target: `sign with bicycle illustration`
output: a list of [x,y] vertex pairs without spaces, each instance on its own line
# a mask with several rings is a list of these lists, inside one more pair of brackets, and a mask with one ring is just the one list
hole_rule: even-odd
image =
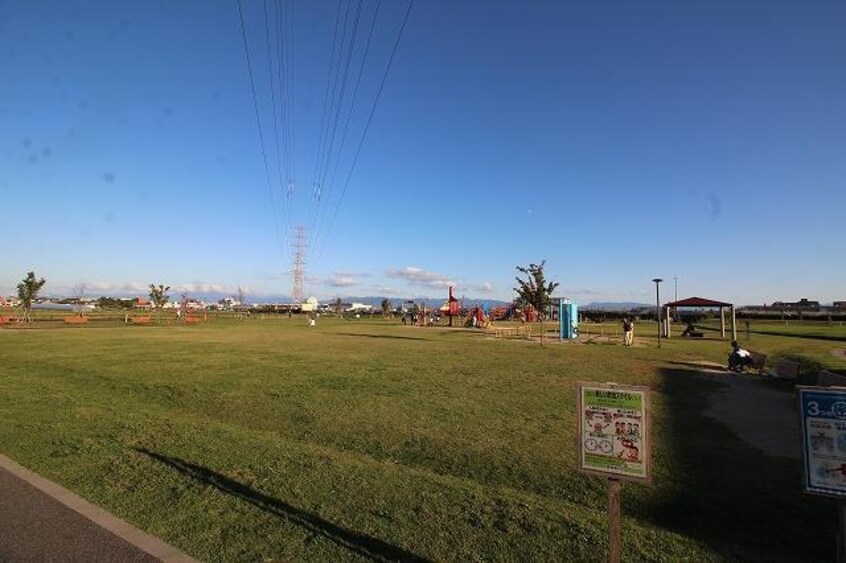
[[579,411],[580,470],[586,473],[598,474],[610,477],[638,481],[651,481],[651,448],[649,430],[649,391],[647,387],[610,384],[578,383]]
[[846,496],[846,388],[832,388],[798,387],[799,398],[801,429],[803,444],[805,487],[806,492],[835,496]]

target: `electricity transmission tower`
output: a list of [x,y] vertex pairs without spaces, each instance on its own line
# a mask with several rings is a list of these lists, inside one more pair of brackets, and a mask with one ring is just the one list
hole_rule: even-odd
[[303,288],[305,263],[306,241],[306,228],[302,226],[297,226],[295,230],[296,231],[294,245],[295,252],[293,278],[292,302],[298,305],[303,303]]

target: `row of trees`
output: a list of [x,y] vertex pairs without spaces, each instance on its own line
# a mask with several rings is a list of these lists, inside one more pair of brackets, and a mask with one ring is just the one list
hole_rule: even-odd
[[[516,267],[527,278],[515,277],[519,287],[514,288],[523,303],[528,304],[535,308],[541,319],[551,302],[551,294],[560,285],[556,282],[547,282],[544,275],[545,260],[538,264],[531,263],[528,267]],[[32,305],[46,282],[45,278],[38,278],[31,270],[17,287],[18,297],[24,310],[24,320],[28,322],[32,321]],[[160,310],[168,302],[170,286],[150,284],[149,289],[150,300],[156,309]],[[389,299],[383,299],[381,304],[384,315],[391,311],[391,303]],[[339,297],[335,303],[336,312],[341,313],[342,304]],[[239,303],[244,299],[243,291],[239,286],[238,291]],[[81,299],[81,291],[75,291],[75,298]]]

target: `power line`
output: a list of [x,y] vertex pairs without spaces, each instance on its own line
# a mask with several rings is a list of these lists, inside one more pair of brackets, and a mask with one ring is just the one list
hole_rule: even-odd
[[270,196],[271,206],[278,242],[280,246],[280,251],[284,258],[284,246],[280,232],[279,225],[279,221],[274,200],[267,155],[261,124],[260,116],[253,75],[244,21],[242,8],[240,0],[236,0],[237,4],[242,35],[247,65],[250,87],[254,104],[255,113],[258,129],[269,196]]
[[274,76],[273,69],[273,59],[270,44],[270,33],[268,19],[267,0],[264,0],[263,5],[266,46],[268,54],[268,70],[270,78],[271,94],[275,140],[275,147],[280,194],[282,198],[282,204],[286,237],[288,237],[288,226],[290,222],[288,215],[288,209],[285,203],[284,191],[282,189],[282,162],[280,154],[279,129],[277,114]]
[[319,201],[320,192],[320,188],[317,182],[320,158],[322,152],[325,134],[325,124],[328,111],[327,110],[329,99],[330,85],[334,67],[335,53],[338,35],[338,27],[340,19],[342,0],[339,0],[336,14],[329,68],[324,95],[324,100],[317,154],[315,161],[313,176],[315,200]]
[[326,234],[321,243],[322,245],[320,249],[321,255],[326,241],[331,233],[334,223],[350,182],[362,148],[373,119],[391,67],[393,63],[400,41],[403,35],[413,6],[414,0],[410,0],[402,25],[396,39],[372,107],[364,128],[360,141],[357,148],[339,200],[336,206]]
[[[354,22],[345,64],[338,102],[335,107],[334,115],[331,119],[331,129],[330,140],[326,151],[319,181],[321,185],[325,186],[327,176],[335,141],[337,134],[338,123],[344,100],[349,69],[354,51],[356,37],[361,14],[362,0],[359,0]],[[352,111],[352,105],[349,110]]]
[[[347,137],[349,127],[354,111],[355,104],[363,72],[370,49],[372,38],[382,0],[378,0],[374,12],[369,31],[367,40],[356,80],[350,105],[350,109],[345,122],[340,144],[332,171],[327,187],[327,200],[331,193]],[[318,227],[323,216],[318,216],[315,223],[315,230],[319,231]]]

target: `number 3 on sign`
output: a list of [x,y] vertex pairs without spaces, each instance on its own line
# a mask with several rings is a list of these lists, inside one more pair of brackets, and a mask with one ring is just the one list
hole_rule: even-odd
[[811,401],[807,403],[808,411],[808,415],[812,416],[816,416],[820,414],[818,403],[815,401]]

